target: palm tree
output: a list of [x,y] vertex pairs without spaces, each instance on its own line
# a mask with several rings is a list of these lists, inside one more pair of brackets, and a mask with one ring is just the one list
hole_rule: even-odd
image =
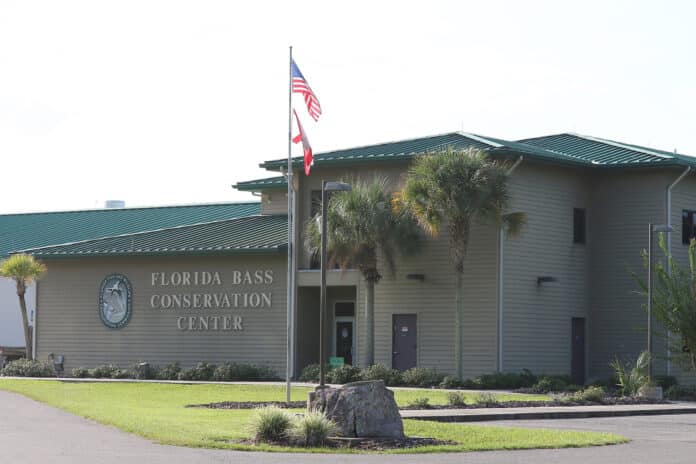
[[443,227],[448,231],[449,244],[456,274],[456,339],[455,356],[457,379],[462,379],[462,364],[463,282],[464,263],[469,243],[471,225],[476,222],[493,223],[506,228],[509,236],[517,235],[527,219],[523,213],[504,214],[509,205],[509,194],[506,185],[508,175],[506,164],[490,160],[484,152],[477,150],[458,151],[449,148],[441,152],[418,157],[410,169],[404,186],[398,197],[398,204],[413,214],[421,227],[430,235],[437,236]]
[[[410,214],[392,210],[390,194],[386,190],[386,179],[376,179],[371,182],[353,182],[351,191],[336,192],[331,196],[327,206],[327,257],[330,268],[337,265],[343,269],[357,268],[365,279],[366,287],[365,315],[366,319],[366,357],[365,362],[368,366],[374,364],[374,299],[375,285],[381,278],[380,263],[386,263],[390,271],[394,272],[396,255],[411,253],[417,249],[420,239],[419,231],[416,223]],[[306,223],[305,232],[305,248],[315,256],[320,252],[321,235],[319,214]]]
[[0,276],[12,279],[16,282],[17,296],[18,294],[23,325],[27,359],[32,359],[32,343],[29,325],[25,298],[26,288],[34,281],[39,279],[46,271],[45,265],[35,260],[33,256],[25,254],[17,254],[11,256],[0,262]]

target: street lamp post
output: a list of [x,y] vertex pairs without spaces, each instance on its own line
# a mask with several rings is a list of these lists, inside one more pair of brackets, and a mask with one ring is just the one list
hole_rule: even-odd
[[653,377],[653,368],[652,327],[653,313],[652,309],[653,303],[653,270],[654,264],[653,251],[654,233],[671,233],[674,229],[668,225],[655,225],[651,223],[649,225],[648,262],[648,299],[647,308],[648,314],[647,329],[648,333],[647,348],[649,357],[648,364],[648,376],[651,381]]
[[350,184],[339,182],[332,182],[322,181],[321,204],[321,228],[320,263],[320,305],[319,326],[320,324],[319,339],[320,388],[325,387],[325,363],[326,365],[324,342],[326,302],[326,282],[327,254],[326,250],[327,244],[327,208],[328,192],[343,191],[349,191],[353,189]]

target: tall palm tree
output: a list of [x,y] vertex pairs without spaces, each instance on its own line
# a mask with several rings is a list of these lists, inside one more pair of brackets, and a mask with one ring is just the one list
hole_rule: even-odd
[[[374,364],[374,301],[375,285],[381,278],[380,264],[385,262],[391,272],[395,271],[395,259],[397,255],[411,253],[418,248],[420,237],[417,225],[410,214],[392,210],[390,194],[386,191],[386,179],[376,179],[371,182],[353,182],[351,191],[336,192],[332,194],[327,206],[327,255],[329,267],[337,265],[343,269],[357,268],[365,279],[366,287],[365,313],[366,321],[366,357],[365,362],[368,366]],[[306,223],[305,232],[305,248],[315,256],[320,252],[321,235],[319,214]]]
[[25,254],[17,254],[11,256],[0,262],[0,276],[12,279],[16,282],[16,289],[19,300],[24,332],[26,355],[26,359],[32,359],[32,342],[27,313],[25,297],[26,290],[29,285],[43,276],[46,271],[45,265],[35,260],[33,256]]
[[463,279],[464,263],[469,243],[471,226],[475,222],[492,223],[507,228],[507,233],[512,236],[518,234],[527,219],[523,213],[504,214],[509,205],[509,194],[506,184],[508,175],[506,164],[490,160],[484,152],[477,150],[458,151],[449,148],[441,152],[419,156],[411,167],[397,203],[413,214],[421,227],[430,234],[436,237],[444,226],[448,232],[449,244],[454,265],[456,280],[456,335],[455,358],[457,379],[462,379],[462,350],[463,346],[462,331],[464,306],[463,295]]

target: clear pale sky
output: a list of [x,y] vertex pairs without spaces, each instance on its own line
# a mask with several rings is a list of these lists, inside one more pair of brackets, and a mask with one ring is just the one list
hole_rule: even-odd
[[287,157],[287,110],[288,46],[293,44],[296,61],[321,101],[324,114],[316,124],[297,106],[315,152],[460,130],[509,139],[570,131],[696,155],[696,2],[684,1],[315,1],[240,2],[226,1],[0,1],[0,213],[101,207],[106,199],[123,199],[130,206],[246,200],[253,197],[230,188],[235,182],[273,175],[257,167],[263,160]]

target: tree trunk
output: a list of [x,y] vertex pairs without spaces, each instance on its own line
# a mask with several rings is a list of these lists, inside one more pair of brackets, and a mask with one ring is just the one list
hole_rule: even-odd
[[365,317],[366,336],[365,343],[366,350],[365,363],[365,367],[368,367],[374,364],[374,301],[375,281],[370,278],[366,278]]
[[456,320],[455,324],[456,328],[455,358],[456,368],[456,376],[459,381],[462,381],[462,362],[463,340],[463,319],[464,311],[463,288],[463,270],[458,270],[455,272],[456,276]]
[[17,284],[17,292],[19,300],[24,332],[26,353],[26,359],[32,359],[32,343],[31,334],[29,329],[29,325],[26,305],[25,298],[25,286],[19,282]]

